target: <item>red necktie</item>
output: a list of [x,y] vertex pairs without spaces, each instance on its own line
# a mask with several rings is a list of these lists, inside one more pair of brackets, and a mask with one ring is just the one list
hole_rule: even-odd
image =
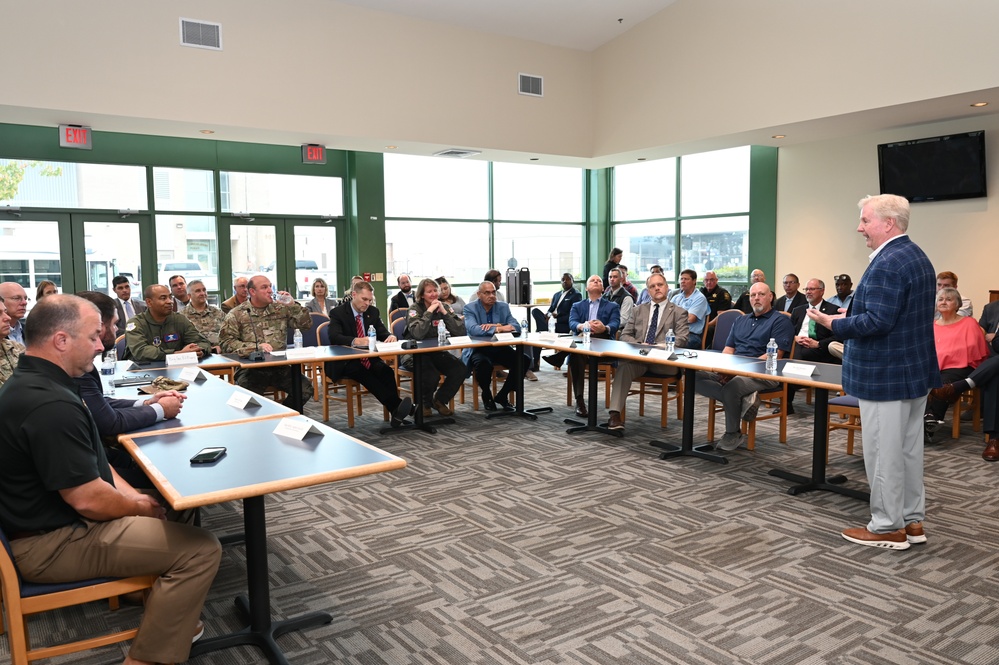
[[[362,321],[362,317],[359,313],[355,318],[356,324],[356,332],[358,337],[366,337]],[[370,361],[367,359],[361,359],[360,361],[363,367],[370,370]]]

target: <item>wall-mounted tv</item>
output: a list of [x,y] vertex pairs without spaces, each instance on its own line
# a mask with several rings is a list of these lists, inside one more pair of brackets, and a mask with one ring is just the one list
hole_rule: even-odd
[[882,144],[878,146],[879,172],[881,193],[902,195],[911,202],[918,202],[983,197],[987,196],[986,179],[985,131],[975,131],[966,133]]

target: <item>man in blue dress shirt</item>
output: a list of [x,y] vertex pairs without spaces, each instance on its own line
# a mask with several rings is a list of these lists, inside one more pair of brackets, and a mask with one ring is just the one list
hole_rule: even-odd
[[[600,276],[592,275],[587,281],[587,299],[573,305],[570,314],[570,331],[575,334],[582,334],[584,325],[589,325],[591,336],[600,338],[613,339],[620,325],[620,309],[617,304],[603,298],[604,287]],[[584,418],[588,416],[587,406],[583,398],[584,376],[587,361],[585,357],[574,352],[570,358],[569,367],[576,404],[575,415]]]
[[[518,379],[516,368],[516,349],[510,345],[497,347],[467,348],[463,351],[462,360],[474,374],[479,387],[485,411],[496,411],[498,407],[509,411],[513,409],[509,402],[509,394],[515,389]],[[477,299],[467,304],[463,312],[466,329],[470,336],[490,336],[496,333],[511,332],[519,335],[521,328],[511,313],[509,305],[505,302],[498,302],[496,285],[490,281],[483,281],[476,292]],[[507,376],[503,385],[494,396],[491,390],[491,382],[493,369],[496,364],[507,367]],[[524,363],[530,362],[525,358]]]

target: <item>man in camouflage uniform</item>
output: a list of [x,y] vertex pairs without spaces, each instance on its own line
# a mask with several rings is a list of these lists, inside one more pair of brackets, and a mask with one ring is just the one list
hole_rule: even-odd
[[3,297],[0,297],[0,385],[10,378],[17,364],[20,354],[24,352],[25,347],[19,343],[8,338],[11,328],[11,318],[7,311]]
[[187,285],[191,298],[189,304],[180,312],[189,319],[194,326],[212,345],[214,351],[219,352],[219,335],[225,315],[220,309],[207,303],[207,290],[202,280],[193,280]]
[[139,361],[163,361],[168,354],[194,352],[201,358],[206,354],[211,352],[211,344],[195,327],[187,317],[173,312],[173,300],[169,289],[162,285],[150,285],[145,289],[144,294],[147,309],[130,320],[126,326],[126,357]]
[[[226,315],[220,334],[220,345],[224,353],[235,353],[244,358],[254,351],[272,352],[285,350],[289,326],[307,331],[313,325],[309,311],[293,300],[287,304],[278,303],[273,299],[271,282],[266,276],[258,275],[250,279],[248,285],[249,299],[236,307]],[[238,385],[259,394],[272,387],[289,394],[284,404],[291,408],[300,409],[301,405],[292,403],[291,392],[292,371],[289,367],[279,366],[236,370],[235,379]],[[303,376],[295,374],[301,379],[303,400],[307,401],[313,397],[313,385]],[[277,295],[291,297],[289,293],[282,291]]]

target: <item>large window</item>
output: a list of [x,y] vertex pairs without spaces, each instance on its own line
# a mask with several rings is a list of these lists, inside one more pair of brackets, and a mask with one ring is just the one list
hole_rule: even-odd
[[488,162],[447,158],[386,154],[384,160],[385,204],[387,217],[470,219],[486,219],[488,215]]
[[493,174],[494,220],[572,222],[579,223],[583,222],[583,177],[580,169],[561,167],[500,163],[493,163]]
[[624,165],[615,168],[614,175],[615,188],[614,205],[614,220],[622,221],[673,218],[676,213],[676,159],[671,159],[660,160]]
[[489,225],[479,222],[420,222],[404,220],[387,220],[386,225],[387,283],[391,290],[400,274],[408,274],[412,276],[415,286],[419,279],[445,276],[453,284],[478,284],[489,267]]
[[224,170],[220,175],[222,191],[222,212],[233,213],[245,213],[342,217],[344,213],[343,186],[342,179],[337,177],[309,176],[278,174],[230,172]]
[[25,207],[87,209],[136,210],[149,210],[146,186],[146,171],[144,167],[134,166],[0,159],[0,204]]
[[582,262],[582,226],[541,224],[495,223],[494,228],[494,253],[492,266],[503,272],[510,268],[528,267],[531,272],[532,283],[547,282],[559,282],[563,273],[568,272],[575,276],[581,276]]

